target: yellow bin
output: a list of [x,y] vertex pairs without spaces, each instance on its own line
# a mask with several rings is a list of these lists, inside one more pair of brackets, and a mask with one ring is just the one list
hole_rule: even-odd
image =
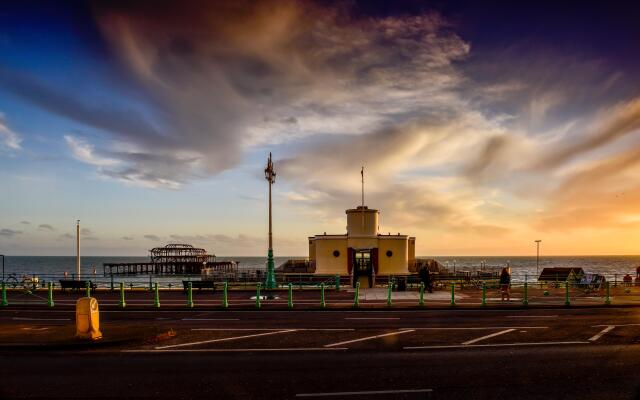
[[97,300],[92,297],[82,297],[77,300],[76,305],[76,337],[83,339],[87,339],[96,340],[102,338],[102,334],[99,328],[99,309]]

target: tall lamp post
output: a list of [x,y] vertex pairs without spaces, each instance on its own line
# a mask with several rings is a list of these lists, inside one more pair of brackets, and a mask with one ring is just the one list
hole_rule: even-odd
[[265,177],[269,184],[269,225],[268,240],[269,242],[267,266],[267,273],[265,285],[265,288],[270,289],[276,288],[276,283],[274,267],[272,235],[272,186],[275,181],[276,174],[273,165],[271,152],[270,152],[265,172]]
[[536,263],[536,275],[538,275],[539,263],[539,252],[540,244],[541,240],[535,240],[536,246],[537,246]]

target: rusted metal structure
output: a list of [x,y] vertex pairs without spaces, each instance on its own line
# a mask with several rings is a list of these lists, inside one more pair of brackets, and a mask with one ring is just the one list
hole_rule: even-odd
[[231,261],[224,261],[220,262],[216,261],[215,255],[208,254],[206,250],[201,248],[196,248],[188,244],[169,244],[162,247],[157,247],[150,250],[150,262],[118,263],[103,263],[103,273],[105,276],[114,275],[136,275],[143,274],[166,275],[201,275],[203,270],[210,268],[226,270],[237,268],[235,262]]

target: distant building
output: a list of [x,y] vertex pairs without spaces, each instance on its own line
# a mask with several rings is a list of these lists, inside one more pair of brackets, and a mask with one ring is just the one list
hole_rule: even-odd
[[379,234],[379,211],[365,206],[358,206],[357,208],[346,210],[347,218],[347,234],[323,234],[309,237],[309,264],[316,274],[332,274],[347,275],[352,277],[352,283],[359,282],[361,287],[373,287],[377,278],[382,276],[410,274],[409,265],[415,265],[415,238],[399,234]]

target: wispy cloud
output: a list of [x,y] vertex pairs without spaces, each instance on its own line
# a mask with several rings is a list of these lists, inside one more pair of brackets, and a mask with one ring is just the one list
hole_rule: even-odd
[[0,112],[0,143],[5,147],[11,150],[21,150],[21,145],[22,139],[17,133],[10,129],[3,114]]
[[152,241],[156,241],[157,242],[161,240],[159,236],[152,234],[147,234],[143,236],[145,238]]
[[55,231],[55,228],[49,224],[41,224],[38,226],[38,230],[42,231],[46,231],[51,232]]
[[22,234],[22,231],[21,231],[5,228],[1,229],[0,230],[0,236],[1,236],[9,238]]

